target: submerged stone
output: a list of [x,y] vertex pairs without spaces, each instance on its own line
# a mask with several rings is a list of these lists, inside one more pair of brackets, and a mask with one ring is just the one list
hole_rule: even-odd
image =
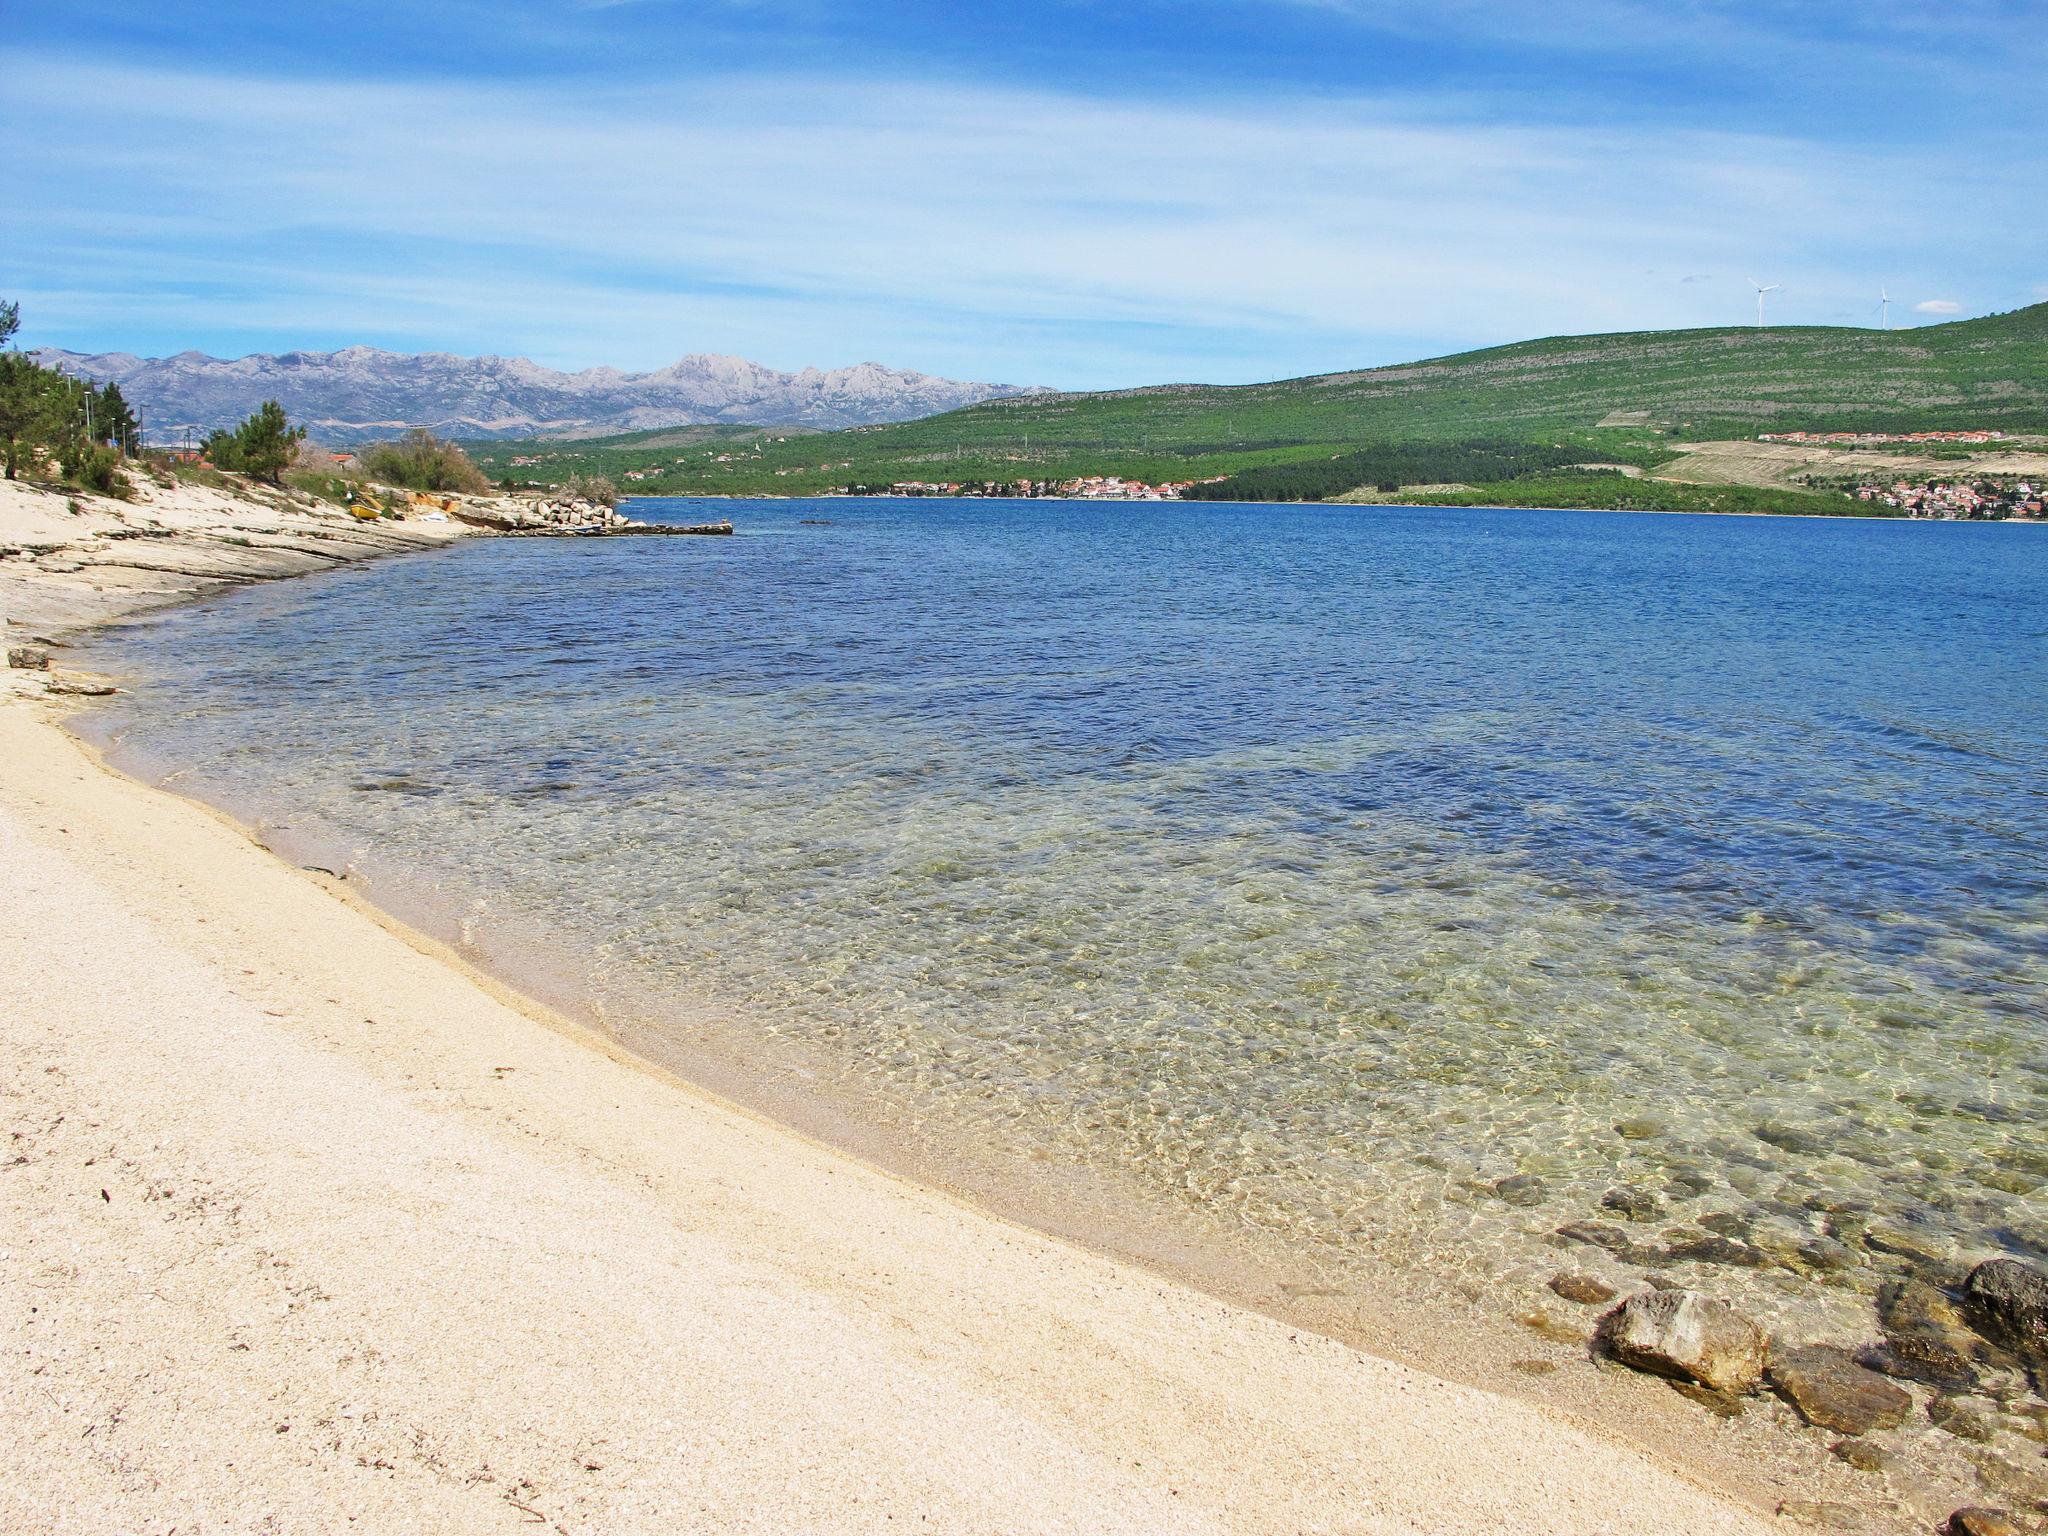
[[1963,1289],[1963,1307],[1969,1319],[1986,1338],[2012,1351],[2038,1369],[2048,1365],[2048,1274],[2013,1258],[2002,1258],[1984,1262],[1970,1272]]
[[1927,1406],[1927,1417],[1932,1424],[1956,1437],[1980,1443],[1989,1441],[1996,1432],[1992,1421],[1981,1405],[1950,1397],[1935,1397]]
[[1846,1349],[1815,1345],[1772,1354],[1769,1365],[1770,1384],[1808,1423],[1856,1437],[1876,1428],[1890,1428],[1902,1423],[1913,1405],[1910,1393],[1858,1363]]
[[1943,1527],[1944,1536],[2023,1536],[2022,1528],[2007,1511],[1977,1506],[1955,1509]]
[[1539,1308],[1533,1308],[1519,1315],[1518,1320],[1522,1325],[1555,1342],[1574,1345],[1584,1344],[1588,1331],[1581,1325]]
[[1865,1440],[1853,1438],[1837,1442],[1829,1448],[1834,1456],[1860,1471],[1879,1474],[1890,1466],[1894,1458],[1881,1447]]
[[1863,1245],[1872,1251],[1910,1259],[1927,1266],[1942,1266],[1953,1256],[1953,1246],[1948,1240],[1936,1234],[1916,1232],[1902,1227],[1872,1223],[1862,1234]]
[[1626,1231],[1610,1225],[1586,1221],[1575,1221],[1561,1225],[1555,1229],[1558,1235],[1572,1241],[1600,1248],[1621,1257],[1628,1257],[1634,1250],[1633,1240]]
[[1663,1201],[1652,1192],[1631,1186],[1620,1186],[1609,1189],[1603,1196],[1601,1202],[1603,1208],[1620,1214],[1632,1221],[1647,1221],[1660,1214],[1663,1208]]
[[1599,1336],[1612,1356],[1635,1369],[1694,1382],[1717,1391],[1739,1394],[1753,1390],[1763,1374],[1766,1342],[1760,1329],[1725,1302],[1685,1290],[1643,1292],[1631,1297],[1603,1319]]
[[1680,1231],[1666,1234],[1667,1244],[1661,1256],[1668,1261],[1710,1263],[1737,1267],[1758,1268],[1766,1267],[1769,1259],[1762,1251],[1750,1245],[1710,1233],[1689,1233]]
[[1600,1305],[1612,1300],[1618,1293],[1615,1287],[1594,1277],[1578,1273],[1559,1273],[1548,1282],[1549,1289],[1563,1299],[1584,1305]]
[[1882,1350],[1865,1352],[1865,1363],[1889,1375],[1953,1391],[1974,1388],[1979,1378],[1973,1358],[1977,1345],[1953,1304],[1937,1289],[1917,1280],[1893,1280],[1880,1287],[1876,1303],[1884,1342]]
[[1496,1196],[1511,1205],[1522,1206],[1531,1206],[1540,1202],[1544,1193],[1544,1182],[1536,1175],[1524,1173],[1510,1176],[1497,1181],[1493,1187]]

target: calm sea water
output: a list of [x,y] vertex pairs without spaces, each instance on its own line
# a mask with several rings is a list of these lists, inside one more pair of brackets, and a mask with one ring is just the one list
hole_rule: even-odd
[[[276,832],[322,839],[461,919],[465,935],[529,934],[614,1027],[641,1042],[717,1029],[725,1052],[799,1050],[807,1072],[865,1097],[902,1134],[950,1140],[986,1161],[1071,1165],[1321,1256],[1501,1282],[1560,1267],[1559,1225],[1600,1224],[1572,1267],[1704,1277],[1766,1305],[1860,1314],[1880,1274],[2048,1242],[2048,531],[2021,527],[1410,509],[839,501],[717,504],[741,529],[732,540],[486,541],[250,592],[115,633],[100,660],[136,685],[101,721],[126,747]],[[697,521],[705,505],[642,503],[638,515]]]

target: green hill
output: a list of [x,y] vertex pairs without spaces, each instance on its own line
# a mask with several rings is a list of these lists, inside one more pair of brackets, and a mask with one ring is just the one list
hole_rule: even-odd
[[[1991,427],[2034,432],[2048,430],[2048,303],[1992,317],[1892,332],[1826,327],[1740,328],[1548,338],[1402,365],[1246,386],[1179,385],[1001,399],[923,420],[800,437],[762,433],[742,455],[731,444],[656,451],[651,433],[574,444],[586,467],[601,454],[608,470],[659,466],[641,489],[674,493],[793,494],[900,481],[1009,481],[1110,473],[1148,480],[1186,480],[1346,453],[1376,444],[1508,440],[1581,448],[1589,458],[1650,465],[1665,457],[1661,438],[1733,438],[1763,431]],[[549,458],[573,445],[478,444],[477,455],[494,476],[514,453]]]

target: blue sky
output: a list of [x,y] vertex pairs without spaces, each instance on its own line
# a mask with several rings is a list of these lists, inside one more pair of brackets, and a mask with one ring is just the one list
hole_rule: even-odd
[[657,367],[687,352],[732,352],[783,367],[874,361],[962,377],[1092,388],[1183,379],[1243,381],[1391,362],[1541,334],[1734,323],[1755,314],[1749,276],[1774,284],[1773,321],[1873,325],[1881,285],[1899,325],[2014,308],[2048,295],[2048,0],[1559,0],[1521,5],[1464,0],[865,0],[350,0],[318,6],[70,0],[12,9],[0,57],[0,129],[10,150],[0,293],[23,301],[25,345],[218,355],[349,345],[526,355],[555,366]]

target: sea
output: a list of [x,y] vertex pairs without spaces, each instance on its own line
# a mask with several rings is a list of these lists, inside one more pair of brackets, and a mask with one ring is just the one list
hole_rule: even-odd
[[1698,1284],[1816,1334],[1868,1335],[1877,1286],[2003,1253],[2048,1257],[2048,529],[2007,525],[1391,507],[831,498],[625,504],[628,515],[679,524],[730,516],[732,538],[485,539],[249,590],[106,631],[92,654],[127,690],[83,723],[131,771],[228,809],[280,852],[341,874],[373,900],[632,1049],[724,1093],[1063,1231],[1271,1274],[1324,1299],[1378,1276],[1510,1311],[1558,1270]]

